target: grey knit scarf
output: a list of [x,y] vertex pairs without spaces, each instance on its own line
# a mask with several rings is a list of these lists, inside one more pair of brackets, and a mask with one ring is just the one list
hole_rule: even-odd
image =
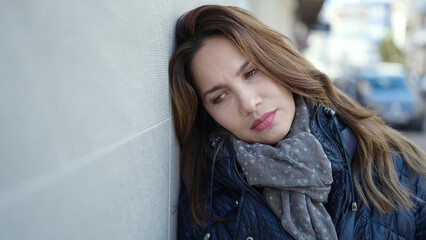
[[259,143],[249,144],[234,137],[231,138],[236,152],[236,157],[241,166],[249,184],[264,187],[263,195],[275,214],[281,219],[281,223],[285,230],[296,239],[337,239],[337,235],[332,221],[323,204],[327,202],[330,186],[333,180],[330,161],[325,154],[320,143],[311,133],[309,127],[309,111],[314,105],[300,96],[295,96],[296,111],[295,116],[290,130],[286,137],[274,146]]

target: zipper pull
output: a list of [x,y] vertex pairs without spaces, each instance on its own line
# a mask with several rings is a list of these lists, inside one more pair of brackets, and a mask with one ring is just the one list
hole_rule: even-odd
[[324,108],[327,113],[332,116],[335,116],[335,111],[330,108],[326,107]]
[[207,240],[210,239],[210,233],[208,233],[204,236],[203,240]]
[[211,145],[212,147],[216,147],[219,142],[221,139],[221,138],[222,137],[218,136],[216,137],[212,140]]
[[351,207],[351,209],[353,212],[357,211],[357,203],[356,202],[352,202]]

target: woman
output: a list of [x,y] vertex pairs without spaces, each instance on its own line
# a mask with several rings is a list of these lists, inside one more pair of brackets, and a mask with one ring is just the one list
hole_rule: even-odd
[[240,8],[210,5],[197,8],[183,15],[176,24],[176,48],[169,65],[170,89],[174,106],[176,132],[180,143],[180,168],[182,180],[181,200],[179,206],[179,239],[406,239],[426,239],[426,209],[423,204],[426,197],[423,181],[426,172],[425,153],[398,132],[387,126],[376,114],[362,107],[333,86],[328,77],[316,69],[295,50],[287,38],[264,25]]

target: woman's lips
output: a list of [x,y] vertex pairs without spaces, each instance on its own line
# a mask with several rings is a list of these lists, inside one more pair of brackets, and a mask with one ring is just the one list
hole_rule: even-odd
[[253,129],[257,131],[262,131],[269,127],[273,122],[275,117],[276,111],[276,110],[272,111],[271,111],[264,114],[259,118],[254,121],[251,127],[251,129]]

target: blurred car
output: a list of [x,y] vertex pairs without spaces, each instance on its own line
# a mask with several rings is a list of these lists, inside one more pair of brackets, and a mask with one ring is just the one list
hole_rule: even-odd
[[419,130],[423,130],[424,115],[425,117],[424,103],[417,88],[415,88],[409,83],[405,69],[402,65],[393,63],[382,63],[377,65],[364,67],[359,67],[355,73],[355,77],[342,88],[362,105],[374,110],[378,110],[381,117],[386,123],[395,126],[403,126]]
[[419,81],[419,89],[421,94],[423,98],[424,103],[425,102],[426,96],[426,73]]

